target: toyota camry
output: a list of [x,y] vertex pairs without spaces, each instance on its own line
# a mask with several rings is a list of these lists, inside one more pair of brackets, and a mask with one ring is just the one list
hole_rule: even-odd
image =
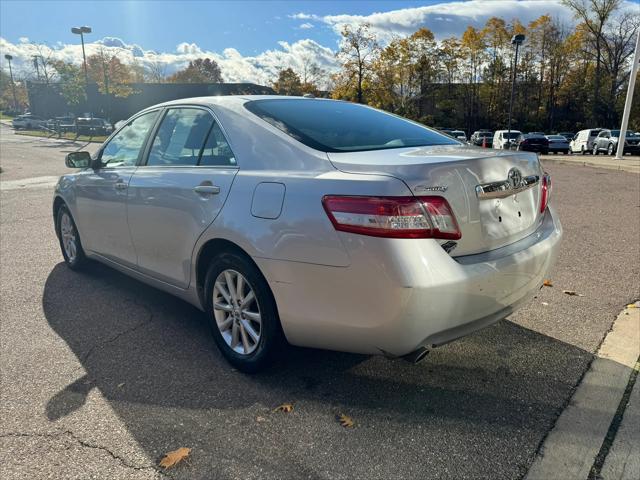
[[475,148],[415,122],[362,105],[325,99],[267,96],[231,96],[184,99],[146,108],[122,124],[93,156],[83,151],[67,154],[66,165],[79,170],[60,178],[54,192],[53,217],[64,260],[75,271],[94,259],[179,297],[205,311],[216,344],[228,361],[242,371],[253,372],[265,366],[288,344],[419,360],[431,349],[504,319],[538,290],[554,260],[563,231],[551,202],[551,181],[534,153]]

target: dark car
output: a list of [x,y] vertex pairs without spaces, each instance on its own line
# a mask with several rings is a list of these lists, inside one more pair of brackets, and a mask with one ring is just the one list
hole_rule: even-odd
[[113,126],[105,119],[95,117],[91,118],[81,118],[76,118],[76,127],[78,135],[97,136],[102,136],[111,134],[113,131]]
[[472,135],[470,139],[470,143],[477,146],[483,146],[488,148],[492,148],[493,138],[494,135],[492,131],[486,130],[478,130],[480,131],[475,131]]
[[[602,152],[605,152],[609,155],[615,155],[620,138],[620,130],[613,130],[603,129],[597,136],[593,143],[593,154],[597,155]],[[636,154],[640,153],[640,136],[633,132],[627,131],[623,149],[623,154],[629,153],[632,154]]]
[[539,152],[546,155],[549,151],[549,140],[544,135],[528,133],[530,134],[520,134],[510,148],[521,151],[526,151]]
[[558,134],[556,135],[547,135],[546,137],[549,142],[549,152],[556,153],[560,152],[564,154],[568,154],[570,150],[569,140],[562,135]]

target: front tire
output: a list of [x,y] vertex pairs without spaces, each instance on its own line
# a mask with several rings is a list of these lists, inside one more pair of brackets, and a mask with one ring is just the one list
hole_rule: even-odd
[[71,214],[65,204],[58,209],[56,217],[56,232],[58,236],[60,245],[65,262],[70,269],[74,270],[79,270],[83,268],[88,261],[84,252],[76,225]]
[[599,155],[599,150],[597,145],[594,145],[593,148],[593,155]]
[[610,143],[607,148],[607,153],[609,156],[613,156],[614,154],[614,150],[613,145],[614,144]]
[[213,259],[207,273],[205,283],[206,311],[214,340],[221,353],[232,366],[245,373],[254,373],[269,366],[286,344],[282,330],[275,300],[266,280],[254,264],[245,256],[235,253],[224,253]]

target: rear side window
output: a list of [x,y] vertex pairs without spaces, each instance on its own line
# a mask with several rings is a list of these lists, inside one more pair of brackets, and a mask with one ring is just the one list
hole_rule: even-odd
[[168,110],[159,127],[152,144],[148,159],[147,165],[197,165],[202,148],[214,122],[213,117],[207,111],[193,108],[177,108]]
[[376,150],[420,146],[447,145],[460,145],[458,141],[422,126],[399,117],[357,104],[339,101],[311,99],[268,99],[251,101],[245,104],[245,108],[298,141],[312,148],[326,152],[344,152]]

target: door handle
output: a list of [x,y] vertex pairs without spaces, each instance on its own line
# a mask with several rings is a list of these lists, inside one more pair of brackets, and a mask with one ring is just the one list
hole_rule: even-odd
[[121,181],[115,184],[115,188],[118,190],[124,190],[127,188],[127,184],[125,182]]
[[194,192],[195,192],[202,195],[215,195],[220,193],[220,187],[212,185],[199,185],[193,188]]

